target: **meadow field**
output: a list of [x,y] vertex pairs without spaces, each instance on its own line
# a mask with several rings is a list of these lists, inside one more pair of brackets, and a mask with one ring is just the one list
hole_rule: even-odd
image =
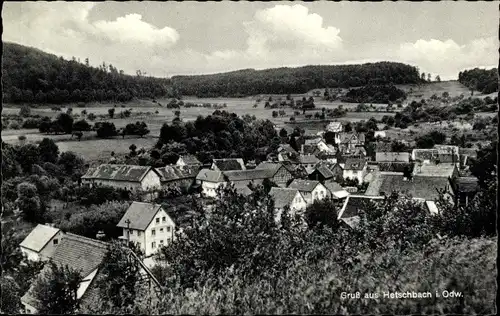
[[[185,121],[195,120],[199,116],[207,116],[214,112],[214,108],[195,107],[176,109],[167,109],[166,104],[171,100],[167,99],[159,99],[157,104],[149,100],[136,100],[125,104],[119,103],[91,103],[82,108],[73,103],[61,107],[61,112],[52,110],[50,106],[32,107],[31,115],[49,116],[53,118],[71,106],[75,120],[86,118],[91,112],[98,117],[91,123],[102,121],[112,121],[118,129],[138,121],[144,121],[150,130],[150,134],[143,138],[129,137],[124,138],[118,137],[110,139],[97,139],[94,132],[86,132],[80,142],[70,135],[45,135],[34,129],[2,130],[2,140],[7,143],[16,144],[20,143],[18,136],[24,135],[27,143],[36,143],[47,137],[54,139],[61,151],[73,151],[81,155],[87,160],[106,159],[110,157],[111,152],[118,154],[128,153],[130,144],[134,144],[139,148],[150,148],[156,141],[159,135],[161,127],[164,123],[170,123],[175,116],[174,112],[179,109],[181,119]],[[306,120],[302,113],[296,117],[296,124],[290,124],[290,117],[294,115],[294,109],[285,108],[285,116],[273,118],[272,111],[277,109],[263,108],[270,95],[261,95],[252,97],[238,98],[200,98],[189,96],[183,97],[182,101],[198,104],[209,103],[227,106],[222,110],[238,114],[240,116],[247,114],[258,119],[269,119],[274,123],[277,129],[285,128],[289,132],[298,126],[313,134],[323,129],[329,120],[356,122],[373,118],[379,120],[385,115],[395,115],[395,112],[386,112],[387,104],[371,104],[369,112],[354,112],[358,104],[336,101],[325,101],[320,97],[315,97],[316,109],[306,112],[310,114],[321,112],[321,108],[332,109],[341,106],[348,111],[344,117],[338,118],[329,118],[325,121],[310,119]],[[407,92],[409,96],[405,103],[424,98],[429,98],[434,94],[441,95],[445,90],[452,96],[471,94],[469,90],[457,81],[445,81],[421,85],[397,85]],[[471,126],[448,126],[444,124],[439,126],[431,123],[416,125],[403,130],[392,128],[387,131],[387,135],[393,138],[413,140],[415,136],[426,132],[431,129],[439,129],[450,131],[454,128],[470,130]],[[19,114],[19,106],[6,104],[2,111],[2,116]],[[309,96],[314,94],[314,90],[304,94],[291,95],[295,99]],[[120,118],[120,112],[131,109],[131,115],[127,118]],[[287,99],[285,95],[271,95],[274,101]],[[108,110],[115,108],[115,115],[113,119],[109,119]],[[497,115],[495,113],[478,113],[475,115],[486,116]],[[475,97],[486,97],[481,95],[476,92]],[[401,108],[394,108],[396,112]],[[85,110],[87,114],[81,114]]]

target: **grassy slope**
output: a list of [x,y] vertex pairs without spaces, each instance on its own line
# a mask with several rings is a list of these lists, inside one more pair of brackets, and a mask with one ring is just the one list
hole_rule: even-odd
[[[277,279],[275,286],[264,280],[242,281],[239,276],[227,276],[227,286],[219,288],[209,286],[182,294],[174,290],[171,295],[166,295],[165,312],[175,314],[241,314],[245,313],[260,314],[292,313],[307,314],[365,314],[369,313],[410,314],[490,314],[495,312],[496,282],[496,239],[453,240],[430,246],[424,251],[404,255],[400,253],[392,252],[366,257],[346,271],[341,267],[326,260],[314,265],[303,262],[294,262],[288,274]],[[383,292],[407,292],[405,291],[432,292],[432,299],[393,299],[383,298]],[[341,292],[355,293],[359,291],[362,296],[366,293],[378,293],[379,299],[340,299]],[[462,292],[463,298],[447,298],[435,296],[436,291],[441,294],[444,290]]]

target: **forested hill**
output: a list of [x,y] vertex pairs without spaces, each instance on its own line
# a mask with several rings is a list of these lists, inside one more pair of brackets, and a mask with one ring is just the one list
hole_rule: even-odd
[[404,84],[417,83],[421,81],[418,69],[412,66],[400,63],[388,62],[380,62],[355,65],[306,66],[297,68],[280,68],[261,70],[248,69],[231,72],[208,75],[176,76],[172,77],[172,81],[180,93],[184,95],[195,95],[201,97],[236,96],[244,96],[262,94],[279,94],[304,93],[314,88],[355,87],[371,84]]
[[489,94],[498,91],[498,85],[499,87],[498,78],[498,72],[496,68],[493,68],[489,70],[484,69],[474,68],[475,69],[465,70],[459,73],[458,81],[464,85],[468,87],[481,92],[485,94]]
[[2,80],[3,84],[3,101],[17,103],[25,102],[48,103],[57,104],[71,102],[114,101],[128,101],[134,98],[152,98],[162,96],[168,96],[172,94],[170,80],[150,77],[126,75],[111,64],[107,65],[103,63],[99,68],[89,66],[88,59],[81,63],[73,59],[69,61],[37,49],[12,43],[4,43],[3,48]]

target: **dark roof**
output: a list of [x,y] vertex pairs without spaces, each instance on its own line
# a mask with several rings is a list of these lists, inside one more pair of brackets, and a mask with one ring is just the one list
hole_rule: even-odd
[[183,162],[187,165],[201,165],[201,162],[193,155],[183,155],[178,158],[181,159],[182,157]]
[[198,166],[185,166],[167,166],[160,168],[156,168],[156,171],[160,174],[162,182],[165,182],[177,180],[191,178],[196,178],[198,171]]
[[298,190],[302,192],[312,192],[320,182],[315,180],[294,179],[289,185],[288,188],[290,189],[294,189]]
[[379,170],[379,171],[394,172],[404,172],[406,167],[409,168],[410,173],[411,172],[413,171],[413,163],[401,162],[382,162],[378,164]]
[[255,169],[268,170],[272,173],[276,173],[282,166],[286,168],[283,164],[275,162],[264,161],[257,165]]
[[152,167],[148,166],[128,165],[110,164],[102,164],[95,168],[90,168],[84,176],[82,176],[82,179],[101,179],[119,181],[140,182],[146,175],[150,170],[154,170]]
[[475,177],[458,177],[452,180],[452,182],[455,193],[469,193],[476,192],[479,190],[478,179]]
[[225,171],[224,174],[229,181],[234,181],[253,180],[271,178],[275,175],[278,169],[272,168],[274,169],[261,169],[255,168],[257,169],[245,170],[239,170]]
[[354,142],[359,143],[364,143],[365,141],[365,135],[364,133],[346,132],[341,132],[340,134],[339,132],[339,137],[340,143],[348,143],[355,140],[352,140],[356,137],[357,137],[357,141]]
[[366,164],[366,160],[358,158],[347,158],[345,162],[344,170],[363,170]]
[[314,155],[320,152],[320,151],[317,145],[313,144],[305,144],[301,146],[301,152],[305,155]]
[[413,198],[421,198],[427,200],[436,200],[439,196],[437,189],[445,189],[449,184],[448,177],[414,176],[409,180],[405,179],[403,175],[394,173],[389,174],[381,173],[375,174],[373,179],[370,183],[365,193],[367,195],[390,195],[393,191],[397,191],[410,194]]
[[299,191],[297,189],[285,188],[280,188],[274,187],[270,190],[269,194],[274,200],[274,204],[276,208],[282,208],[286,206],[290,206],[292,204],[293,200]]
[[60,230],[60,229],[40,224],[38,224],[20,244],[21,247],[30,249],[37,252],[41,251],[47,244]]
[[[117,225],[117,227],[125,228],[130,227],[130,229],[145,230],[149,225],[157,213],[161,209],[161,205],[148,203],[138,202],[134,201],[129,207],[126,212]],[[128,220],[130,220],[129,227],[126,222]]]
[[244,166],[243,161],[241,158],[229,158],[225,159],[213,159],[213,162],[217,167],[220,171],[239,170],[244,170]]
[[333,178],[334,176],[333,172],[324,164],[318,164],[315,169],[312,173],[317,172],[325,179]]
[[363,196],[350,195],[346,199],[342,208],[339,214],[339,219],[349,218],[357,216],[360,216],[361,212],[365,210],[365,208],[369,206],[374,202],[382,201],[385,199],[380,196]]
[[201,169],[196,177],[196,180],[211,182],[216,182],[216,183],[225,181],[224,178],[223,174],[221,171],[217,171],[206,169]]
[[67,265],[71,268],[81,271],[82,276],[85,277],[98,267],[104,258],[107,252],[109,244],[101,241],[69,233],[67,233],[55,250],[52,256],[53,262],[59,266],[63,266]]
[[428,163],[429,164],[423,163],[425,164],[417,164],[414,169],[413,173],[418,176],[445,177],[449,177],[453,176],[453,175],[456,170],[456,165],[453,163],[438,163],[440,164]]
[[344,191],[344,190],[337,182],[331,181],[325,181],[324,185],[329,191],[333,193],[335,192]]
[[410,154],[406,152],[376,152],[376,161],[387,162],[409,162],[410,158]]
[[319,162],[319,160],[316,156],[312,155],[300,155],[298,158],[300,164],[313,164]]

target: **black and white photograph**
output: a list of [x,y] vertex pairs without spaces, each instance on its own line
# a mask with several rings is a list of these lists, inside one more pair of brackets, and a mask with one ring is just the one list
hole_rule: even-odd
[[2,4],[1,213],[0,314],[179,315],[495,315],[497,311],[497,174],[500,6],[498,2],[436,1],[410,2],[302,1],[167,1],[6,1]]

